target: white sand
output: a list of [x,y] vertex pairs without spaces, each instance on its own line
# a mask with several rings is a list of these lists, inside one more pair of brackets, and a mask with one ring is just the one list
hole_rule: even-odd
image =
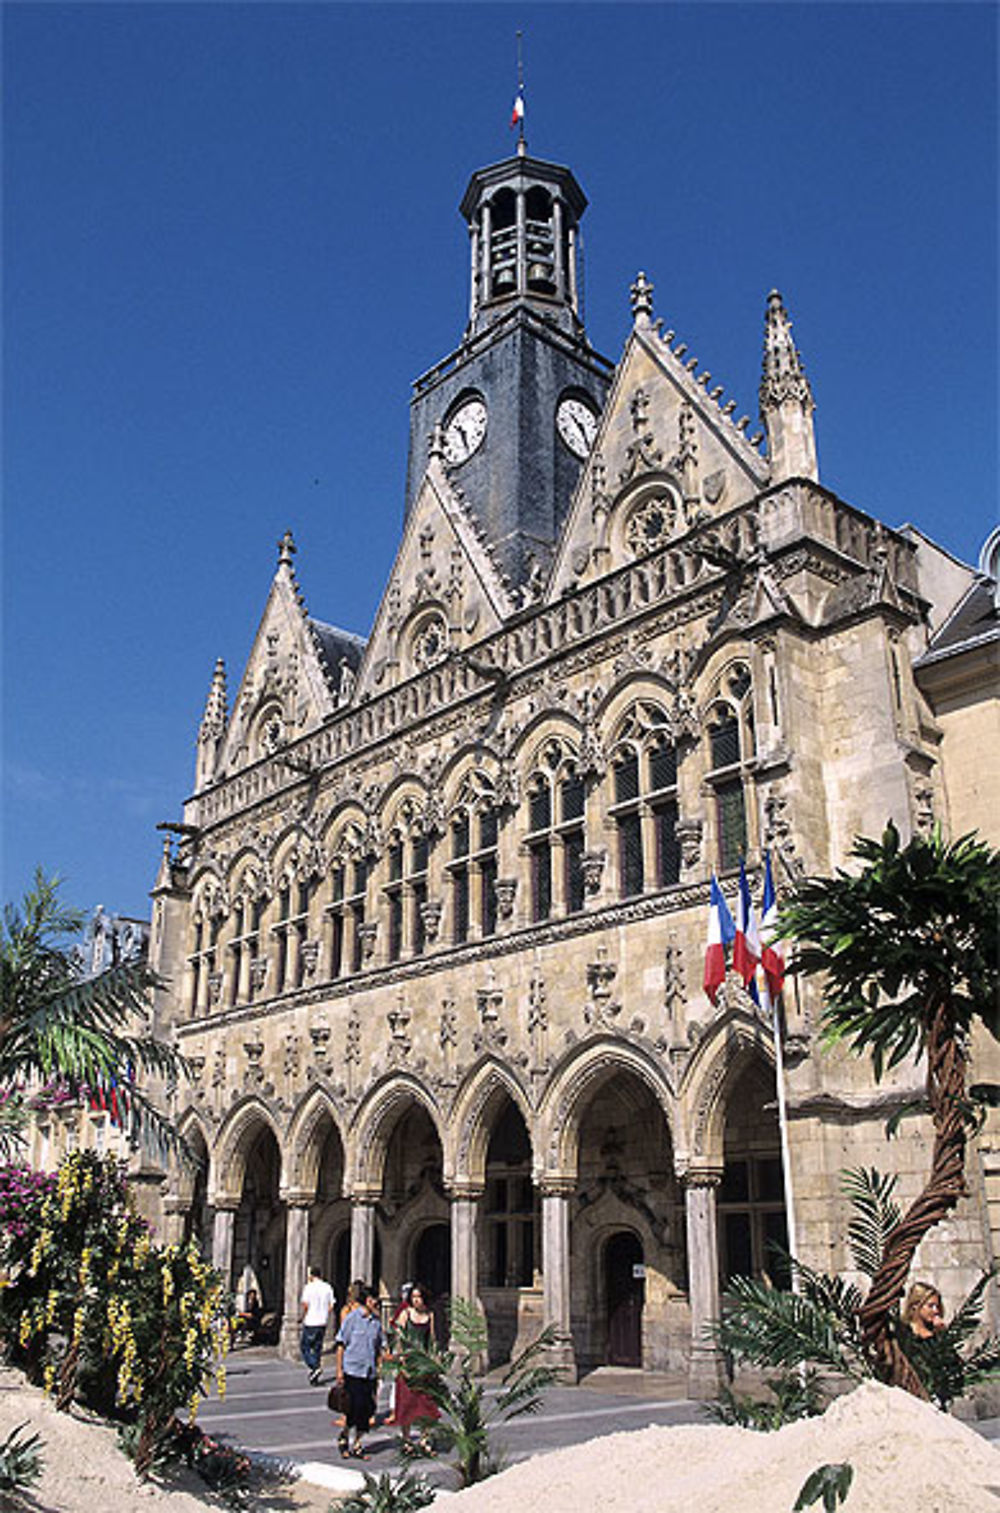
[[449,1501],[449,1513],[519,1513],[538,1507],[546,1513],[779,1513],[790,1513],[806,1477],[822,1463],[850,1461],[855,1476],[843,1513],[997,1513],[1000,1508],[1000,1454],[968,1427],[902,1391],[868,1383],[833,1403],[822,1418],[797,1422],[771,1434],[721,1426],[649,1427],[638,1432],[622,1433],[523,1462]]
[[[17,1424],[28,1421],[26,1433],[41,1432],[44,1473],[23,1502],[0,1503],[0,1507],[22,1507],[34,1513],[127,1513],[133,1509],[148,1513],[198,1513],[221,1506],[215,1501],[205,1501],[199,1494],[208,1490],[198,1475],[185,1469],[167,1486],[152,1481],[140,1484],[127,1457],[118,1449],[115,1430],[75,1409],[61,1414],[41,1390],[26,1385],[20,1372],[0,1367],[0,1443]],[[331,1501],[330,1491],[302,1483],[280,1487],[272,1504],[291,1513],[326,1513]]]
[[[653,1427],[606,1437],[520,1463],[480,1486],[440,1501],[452,1513],[521,1513],[538,1507],[545,1513],[790,1513],[805,1478],[823,1462],[850,1461],[856,1475],[842,1513],[1000,1513],[1000,1454],[967,1426],[902,1392],[869,1384],[836,1401],[822,1418],[797,1423],[771,1434],[714,1426]],[[189,1472],[172,1489],[137,1482],[130,1463],[116,1447],[114,1431],[77,1413],[59,1414],[39,1390],[25,1386],[19,1373],[0,1369],[0,1440],[23,1419],[44,1436],[45,1473],[27,1506],[35,1513],[125,1513],[133,1508],[147,1513],[206,1513],[206,1503],[196,1494],[203,1484]],[[280,1489],[270,1506],[292,1513],[326,1513],[333,1495],[329,1489],[302,1482]]]

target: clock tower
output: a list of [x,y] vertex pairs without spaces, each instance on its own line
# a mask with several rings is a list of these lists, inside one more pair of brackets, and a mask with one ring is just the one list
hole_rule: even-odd
[[516,156],[473,173],[459,208],[469,230],[471,257],[469,320],[460,346],[416,381],[412,398],[407,493],[408,513],[426,466],[429,442],[437,426],[448,472],[512,588],[522,588],[546,570],[583,461],[590,449],[613,367],[589,345],[583,328],[579,226],[587,201],[570,169],[527,156],[522,142]]

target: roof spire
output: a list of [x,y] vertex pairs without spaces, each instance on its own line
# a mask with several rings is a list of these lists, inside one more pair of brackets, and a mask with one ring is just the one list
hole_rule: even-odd
[[293,570],[293,559],[297,550],[291,530],[287,528],[278,543],[278,564],[279,568],[283,566]]
[[819,478],[812,413],[815,407],[811,389],[798,351],[792,339],[792,325],[779,292],[773,289],[768,297],[765,324],[763,363],[759,397],[760,414],[768,436],[768,450],[772,466],[772,482],[792,477]]
[[517,154],[522,157],[526,155],[527,150],[524,126],[525,109],[524,94],[523,46],[523,33],[519,28],[516,33],[517,45],[517,89],[510,123],[511,127],[517,126],[518,132]]
[[228,723],[228,701],[225,662],[221,657],[216,661],[203,716],[199,729],[196,765],[196,791],[207,785],[213,779],[217,753]]

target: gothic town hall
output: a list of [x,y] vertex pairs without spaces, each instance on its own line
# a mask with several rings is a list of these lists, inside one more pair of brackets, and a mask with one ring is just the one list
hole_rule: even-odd
[[[407,1278],[480,1303],[497,1363],[552,1322],[569,1370],[607,1364],[686,1373],[690,1392],[710,1390],[714,1368],[702,1334],[730,1275],[774,1271],[767,1243],[793,1235],[802,1259],[830,1269],[846,1265],[839,1171],[865,1162],[899,1171],[901,1197],[917,1192],[927,1165],[927,1126],[913,1115],[889,1148],[884,1119],[921,1085],[916,1065],[874,1084],[865,1064],[817,1049],[818,988],[789,979],[782,1004],[789,1182],[784,1182],[772,1025],[732,974],[712,1006],[701,985],[711,873],[732,901],[742,854],[756,899],[768,850],[777,886],[842,865],[855,834],[879,834],[890,816],[905,836],[935,823],[1000,841],[986,798],[998,781],[996,532],[975,572],[911,527],[896,531],[824,488],[818,469],[811,388],[781,294],[765,292],[759,434],[655,314],[652,282],[640,272],[631,289],[631,327],[617,363],[590,346],[581,317],[579,229],[587,201],[572,171],[521,152],[473,174],[460,204],[471,245],[469,321],[459,343],[414,384],[404,531],[367,639],[313,616],[300,585],[291,533],[280,541],[273,583],[239,684],[217,662],[196,744],[194,788],[166,845],[153,895],[151,963],[165,981],[154,1006],[158,1032],[174,1035],[194,1071],[174,1110],[204,1169],[172,1175],[157,1202],[164,1238],[196,1234],[235,1288],[249,1266],[293,1349],[306,1262],[317,1262],[342,1297],[349,1277],[367,1278],[393,1297]],[[968,1201],[927,1243],[918,1263],[972,1284],[1000,1226],[1000,1139],[982,1133]]]

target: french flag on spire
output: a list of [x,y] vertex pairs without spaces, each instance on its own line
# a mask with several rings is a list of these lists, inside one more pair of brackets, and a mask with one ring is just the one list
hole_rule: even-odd
[[523,93],[520,89],[515,98],[509,127],[513,128],[518,126],[523,122],[525,113],[525,107]]
[[713,1005],[716,1003],[718,991],[725,979],[726,971],[725,949],[735,938],[735,926],[729,909],[714,873],[711,880],[710,909],[703,981],[704,988]]
[[765,854],[765,871],[760,935],[761,941],[761,961],[769,994],[772,1000],[776,1000],[782,991],[785,974],[784,944],[777,938],[777,901],[772,877],[770,852]]
[[759,1001],[755,979],[756,968],[761,959],[761,941],[744,862],[741,857],[740,870],[739,901],[733,953],[733,967],[741,976],[744,986],[748,988],[755,1001]]

